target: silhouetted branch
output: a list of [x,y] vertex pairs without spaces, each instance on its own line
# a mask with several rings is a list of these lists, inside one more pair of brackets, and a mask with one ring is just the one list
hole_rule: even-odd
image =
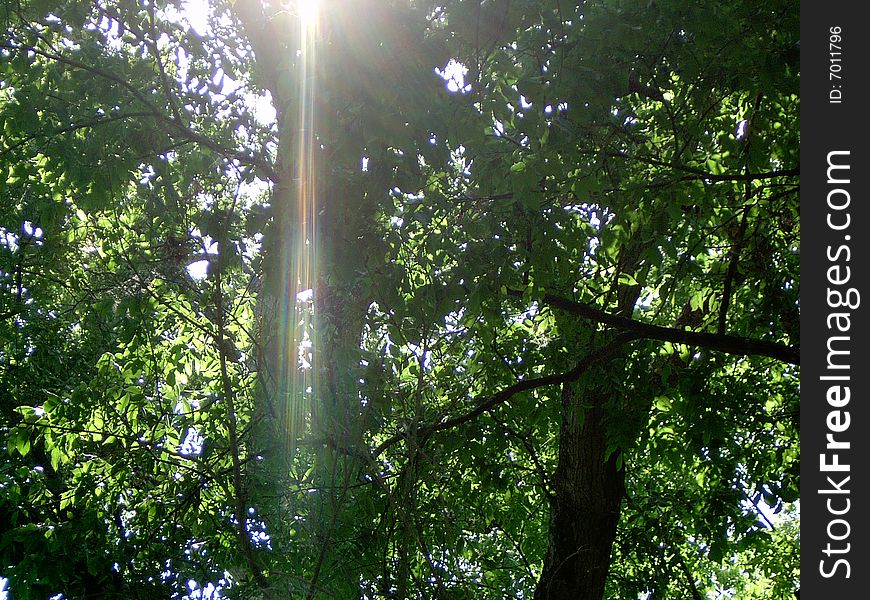
[[[799,349],[782,344],[738,336],[681,330],[641,322],[633,319],[612,314],[585,304],[550,294],[545,294],[541,301],[547,304],[573,314],[599,322],[620,329],[634,333],[637,339],[648,339],[678,343],[741,356],[765,356],[796,365],[800,365],[800,356]],[[522,292],[509,289],[509,294],[522,297]]]
[[[612,357],[627,343],[642,337],[634,333],[629,332],[621,334],[602,347],[583,358],[574,368],[566,372],[520,381],[492,395],[479,400],[474,408],[468,412],[452,418],[448,418],[427,426],[419,427],[418,431],[425,437],[437,432],[451,429],[468,422],[506,402],[519,393],[544,387],[576,381],[590,368]],[[407,437],[407,432],[402,432],[391,437],[380,444],[371,454],[374,459],[389,448]]]

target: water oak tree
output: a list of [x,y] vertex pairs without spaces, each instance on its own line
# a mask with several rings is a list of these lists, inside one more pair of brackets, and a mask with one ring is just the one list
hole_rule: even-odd
[[0,467],[0,568],[16,598],[184,597],[319,598],[704,598],[726,593],[745,598],[788,598],[797,584],[798,412],[799,313],[798,130],[798,3],[506,0],[262,2],[258,1],[14,0],[3,4],[0,78],[0,424],[8,455]]

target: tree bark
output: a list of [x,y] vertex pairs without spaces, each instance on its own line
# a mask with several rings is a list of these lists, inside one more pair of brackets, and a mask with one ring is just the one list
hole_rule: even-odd
[[[619,520],[621,502],[625,494],[625,466],[617,463],[622,449],[611,448],[607,435],[607,416],[613,405],[612,371],[616,366],[613,359],[584,374],[577,383],[564,383],[562,391],[559,460],[553,480],[554,493],[551,497],[548,549],[542,574],[535,589],[534,600],[599,600],[603,598],[610,564],[610,556]],[[622,248],[617,267],[617,273],[634,273],[639,264],[641,253],[646,245],[637,235]],[[640,285],[622,285],[615,287],[616,316],[629,318],[639,297]]]
[[570,383],[563,386],[559,460],[554,479],[549,532],[549,545],[543,572],[535,591],[534,600],[598,600],[603,597],[609,566],[611,549],[616,533],[621,501],[624,495],[624,469],[616,464],[618,451],[606,458],[607,444],[604,421],[607,391],[598,389],[579,391],[576,385]]

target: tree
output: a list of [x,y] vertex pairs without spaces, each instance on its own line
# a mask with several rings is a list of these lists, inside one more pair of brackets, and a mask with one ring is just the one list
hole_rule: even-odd
[[0,556],[15,597],[197,597],[209,583],[226,596],[272,598],[703,598],[726,588],[748,598],[790,598],[798,584],[793,502],[798,499],[799,267],[798,181],[798,13],[796,3],[633,2],[321,0],[316,12],[305,4],[243,0],[210,2],[70,0],[55,4],[23,0],[4,4],[6,36],[0,43],[0,234],[0,377],[3,433],[10,459],[3,466]]

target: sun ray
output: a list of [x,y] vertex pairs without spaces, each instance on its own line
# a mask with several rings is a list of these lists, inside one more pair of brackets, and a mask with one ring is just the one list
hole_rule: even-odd
[[288,119],[295,119],[294,143],[288,148],[292,157],[293,189],[284,200],[293,203],[288,212],[292,221],[284,232],[289,238],[282,241],[283,250],[281,264],[284,293],[281,302],[280,353],[281,367],[277,375],[279,395],[282,401],[281,427],[291,457],[297,440],[304,430],[307,415],[314,410],[313,401],[317,377],[315,343],[314,313],[316,309],[314,299],[314,290],[316,279],[316,257],[317,171],[314,127],[316,96],[316,53],[318,14],[318,3],[311,0],[298,0],[296,8],[298,44],[297,69],[295,75],[298,107],[295,115],[287,115]]

